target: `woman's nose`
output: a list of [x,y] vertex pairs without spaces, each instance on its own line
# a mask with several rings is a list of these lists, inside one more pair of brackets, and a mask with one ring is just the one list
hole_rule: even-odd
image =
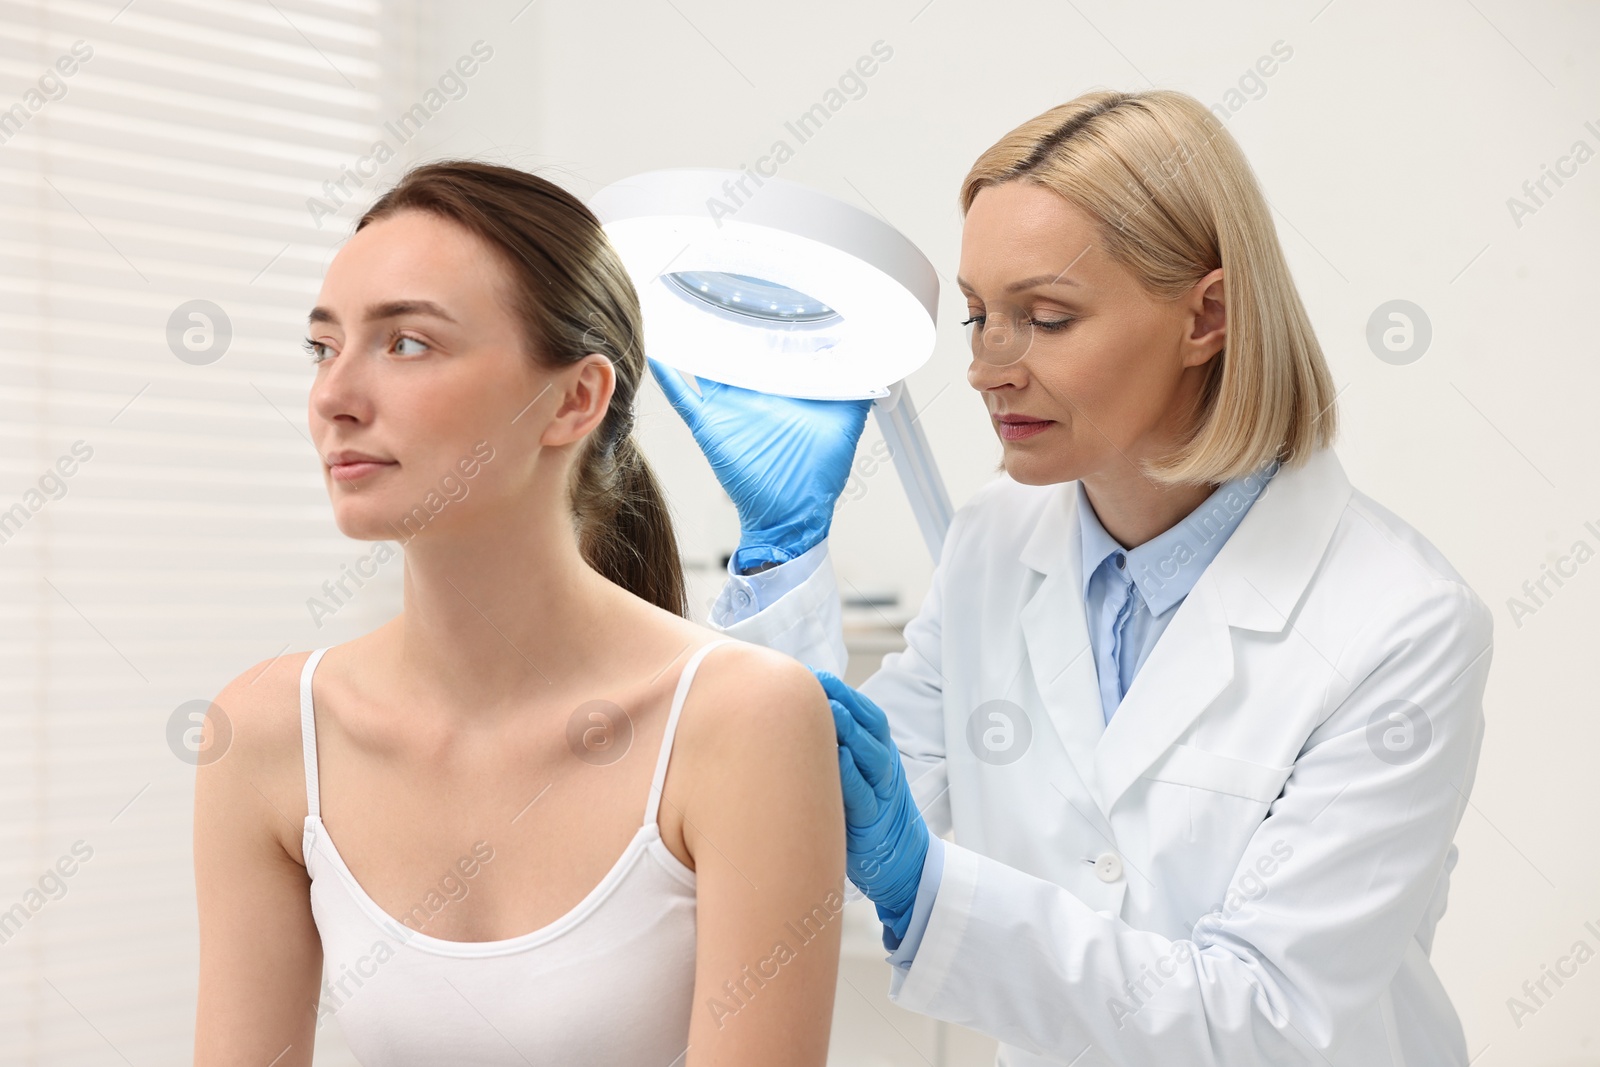
[[340,353],[323,361],[308,397],[309,412],[313,421],[333,422],[342,419],[359,422],[369,421],[372,407],[371,392],[357,348],[349,342]]

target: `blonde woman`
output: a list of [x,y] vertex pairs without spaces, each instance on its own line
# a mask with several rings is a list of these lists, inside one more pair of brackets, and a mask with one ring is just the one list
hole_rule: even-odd
[[822,1064],[826,1060],[843,902],[843,825],[836,750],[825,694],[801,664],[686,621],[683,579],[665,501],[631,434],[633,400],[644,370],[637,296],[594,216],[566,191],[531,174],[476,162],[420,166],[376,202],[330,265],[310,320],[310,425],[338,526],[348,537],[404,544],[404,611],[384,626],[345,645],[282,656],[244,672],[216,698],[233,726],[231,748],[199,771],[194,822],[201,953],[195,1063],[310,1065],[315,1037],[330,1018],[365,1066]]
[[960,187],[964,224],[958,282],[967,303],[973,356],[967,374],[1001,443],[1003,470],[956,514],[926,598],[896,652],[856,691],[834,676],[844,659],[825,533],[866,413],[862,403],[781,402],[704,382],[697,396],[674,371],[651,365],[739,505],[744,535],[714,620],[730,634],[788,650],[816,668],[831,696],[843,762],[849,876],[879,907],[899,1005],[993,1034],[1007,1067],[1050,1064],[1197,1067],[1466,1065],[1462,1026],[1428,957],[1480,748],[1491,635],[1490,614],[1447,560],[1401,519],[1351,486],[1333,452],[1336,392],[1260,193],[1238,145],[1201,104],[1181,92],[1092,92],[1025,122],[981,155]]

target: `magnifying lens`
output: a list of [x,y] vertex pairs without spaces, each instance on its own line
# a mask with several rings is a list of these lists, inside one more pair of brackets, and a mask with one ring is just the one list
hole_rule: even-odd
[[953,511],[913,405],[904,379],[932,357],[939,281],[932,264],[906,237],[880,219],[836,198],[782,178],[757,179],[746,171],[683,168],[646,172],[603,187],[589,202],[627,268],[641,301],[646,350],[654,360],[699,377],[780,396],[830,400],[873,399],[872,407],[928,549],[937,561]]

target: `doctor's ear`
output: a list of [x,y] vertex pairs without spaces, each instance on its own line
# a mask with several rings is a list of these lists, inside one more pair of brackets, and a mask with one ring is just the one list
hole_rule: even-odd
[[540,445],[558,447],[580,440],[597,427],[606,416],[615,387],[615,370],[610,358],[600,353],[590,352],[578,361],[563,367],[552,377],[550,388],[557,392],[558,404],[540,438]]
[[1185,348],[1183,365],[1187,367],[1203,365],[1223,349],[1226,341],[1226,310],[1223,271],[1217,268],[1198,280],[1184,299],[1185,309],[1191,321],[1189,332],[1184,340]]

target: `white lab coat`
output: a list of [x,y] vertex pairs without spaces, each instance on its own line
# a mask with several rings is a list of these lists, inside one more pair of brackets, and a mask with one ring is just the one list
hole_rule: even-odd
[[[860,690],[886,712],[918,802],[935,834],[953,829],[940,888],[915,960],[892,995],[901,1006],[995,1036],[1002,1065],[1453,1067],[1468,1062],[1460,1021],[1427,957],[1457,854],[1452,841],[1477,767],[1492,630],[1490,612],[1440,554],[1408,525],[1351,487],[1333,452],[1321,451],[1299,468],[1281,469],[1186,597],[1108,725],[1104,723],[1085,620],[1074,484],[1025,486],[999,475],[956,514],[922,609],[905,628],[906,651],[889,654]],[[759,614],[720,629],[837,672],[844,661],[835,578],[829,564]],[[978,758],[968,723],[981,704],[1010,700],[1032,734],[1021,757],[1007,764]]]

